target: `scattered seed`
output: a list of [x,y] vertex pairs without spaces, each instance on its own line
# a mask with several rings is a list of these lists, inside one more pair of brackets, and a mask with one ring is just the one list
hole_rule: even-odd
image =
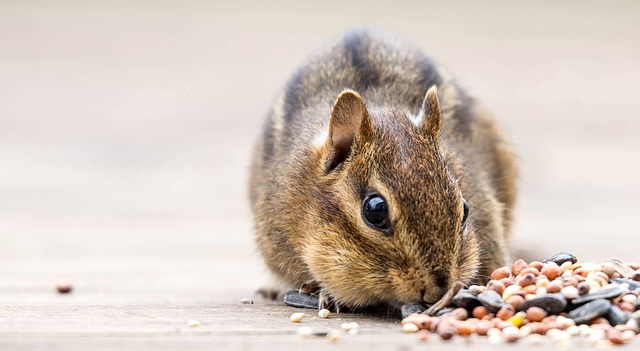
[[313,335],[313,331],[311,328],[304,326],[303,327],[299,327],[297,330],[297,334],[303,337],[308,337],[312,335]]
[[322,309],[318,311],[318,317],[322,318],[324,319],[329,317],[330,313],[331,312],[327,309]]
[[335,343],[336,342],[340,339],[341,335],[342,334],[340,330],[334,329],[328,331],[326,336],[330,341]]
[[416,325],[412,323],[407,323],[403,325],[402,326],[402,331],[406,333],[416,333],[419,329],[420,328]]
[[197,320],[189,320],[187,323],[188,326],[191,327],[195,327],[200,326],[200,322]]
[[296,323],[300,323],[306,314],[300,312],[298,313],[293,313],[290,317],[291,322]]
[[70,282],[62,281],[56,285],[56,289],[58,293],[62,294],[66,294],[71,293],[73,289],[73,285]]
[[240,300],[240,304],[252,304],[255,302],[252,299],[248,298],[243,298]]

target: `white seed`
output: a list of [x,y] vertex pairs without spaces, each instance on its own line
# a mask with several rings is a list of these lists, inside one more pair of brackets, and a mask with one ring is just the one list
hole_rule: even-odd
[[569,270],[567,270],[562,273],[562,277],[569,277],[573,276],[573,270],[567,269]]
[[419,329],[419,327],[413,323],[407,323],[403,325],[402,326],[402,331],[406,333],[416,333]]
[[291,322],[296,323],[300,323],[304,317],[304,313],[298,312],[300,313],[293,313],[290,317]]
[[553,333],[552,332],[550,336],[553,341],[557,343],[563,342],[569,340],[571,336],[566,332],[565,331],[557,330],[557,331]]
[[578,292],[578,289],[575,287],[570,285],[563,288],[562,287],[561,293],[568,299],[574,299],[579,296]]
[[623,341],[626,342],[633,340],[636,335],[636,333],[632,330],[627,330],[623,332],[622,332],[621,336]]
[[505,301],[510,298],[513,294],[514,293],[521,290],[523,288],[516,284],[514,284],[505,288],[502,295],[503,300],[505,300]]
[[487,331],[487,336],[491,337],[492,336],[496,336],[501,337],[502,335],[502,331],[500,329],[496,328],[492,328]]
[[327,309],[322,309],[318,311],[318,317],[323,318],[328,318],[330,314],[330,311]]
[[358,334],[358,329],[356,328],[352,329],[349,329],[347,332],[347,334],[351,335],[355,335]]
[[243,298],[240,300],[240,304],[252,304],[255,302],[252,299],[248,298]]
[[545,287],[540,287],[536,289],[536,295],[539,296],[546,295],[547,293],[547,291]]
[[519,332],[519,336],[522,338],[529,336],[532,332],[531,327],[527,325],[523,325],[525,326],[520,327]]
[[503,343],[504,340],[502,335],[490,335],[492,336],[488,336],[488,342],[491,344],[499,344]]
[[580,335],[583,336],[589,336],[592,332],[592,328],[589,326],[585,324],[582,324],[578,326],[580,329]]
[[340,330],[332,329],[327,332],[327,338],[332,342],[336,342],[340,339],[341,335],[342,334]]
[[487,290],[486,286],[475,285],[471,285],[470,287],[469,285],[468,291],[472,294],[477,295]]
[[513,342],[519,338],[519,330],[518,328],[514,326],[510,326],[503,329],[502,332],[505,340]]
[[568,334],[571,336],[577,336],[581,334],[581,331],[579,327],[575,325],[571,326],[566,329],[567,334]]
[[358,323],[354,322],[349,322],[351,323],[342,323],[341,326],[342,329],[345,330],[349,331],[350,330],[357,330],[359,326]]
[[632,294],[627,294],[622,297],[622,299],[623,301],[634,305],[636,304],[637,300],[638,299],[636,295]]
[[191,327],[195,327],[200,326],[200,322],[197,320],[189,320],[187,323],[188,326]]
[[590,341],[603,340],[605,339],[606,335],[606,333],[601,329],[597,329],[591,328],[591,332],[588,337]]
[[576,326],[575,321],[570,318],[569,318],[562,316],[557,316],[556,322],[563,328],[561,329],[566,329],[572,326]]
[[537,346],[542,344],[544,340],[544,338],[542,335],[536,334],[532,334],[528,336],[527,336],[525,340],[527,343],[533,346]]
[[573,266],[571,265],[573,264],[569,261],[564,262],[561,266],[560,264],[560,267],[563,272],[569,270],[569,267]]
[[297,330],[297,334],[303,337],[308,337],[312,335],[313,333],[312,329],[308,327],[304,326],[303,327],[299,327]]

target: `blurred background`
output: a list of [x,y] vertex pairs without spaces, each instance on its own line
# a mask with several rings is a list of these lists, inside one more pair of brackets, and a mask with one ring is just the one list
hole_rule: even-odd
[[[415,44],[449,69],[471,95],[486,103],[515,144],[521,168],[520,195],[511,245],[530,256],[542,258],[561,250],[572,250],[581,260],[600,261],[612,256],[638,262],[639,164],[640,2],[627,1],[516,2],[512,1],[456,2],[402,1],[393,2],[303,1],[260,2],[234,1],[116,1],[102,2],[68,1],[0,1],[0,303],[6,305],[30,303],[208,303],[237,302],[269,279],[255,248],[246,187],[251,149],[275,94],[307,56],[350,27],[371,26],[387,29]],[[77,287],[72,300],[53,293],[57,280],[68,279]]]

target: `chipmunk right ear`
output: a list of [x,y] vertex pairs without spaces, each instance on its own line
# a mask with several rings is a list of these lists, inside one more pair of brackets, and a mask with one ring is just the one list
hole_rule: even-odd
[[356,138],[369,138],[373,136],[373,130],[371,121],[363,98],[353,90],[345,89],[340,94],[332,108],[329,125],[329,134],[327,142],[331,150],[327,164],[327,170],[331,171],[347,159],[351,151],[352,144]]
[[422,120],[423,125],[423,129],[430,135],[436,139],[438,139],[440,133],[442,122],[442,117],[441,110],[437,93],[437,89],[435,85],[428,89],[422,105],[421,113],[423,117]]

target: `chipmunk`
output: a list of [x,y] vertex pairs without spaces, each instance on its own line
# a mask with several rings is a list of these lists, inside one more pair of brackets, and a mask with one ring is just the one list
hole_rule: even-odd
[[304,288],[339,306],[358,308],[382,304],[395,307],[418,301],[433,305],[455,283],[473,284],[488,280],[491,271],[508,261],[506,241],[512,220],[512,211],[516,197],[516,165],[513,149],[487,111],[456,84],[448,73],[421,52],[388,33],[356,29],[348,33],[313,57],[297,71],[280,94],[270,112],[254,154],[250,177],[250,199],[255,221],[257,245],[269,269],[294,289]]

